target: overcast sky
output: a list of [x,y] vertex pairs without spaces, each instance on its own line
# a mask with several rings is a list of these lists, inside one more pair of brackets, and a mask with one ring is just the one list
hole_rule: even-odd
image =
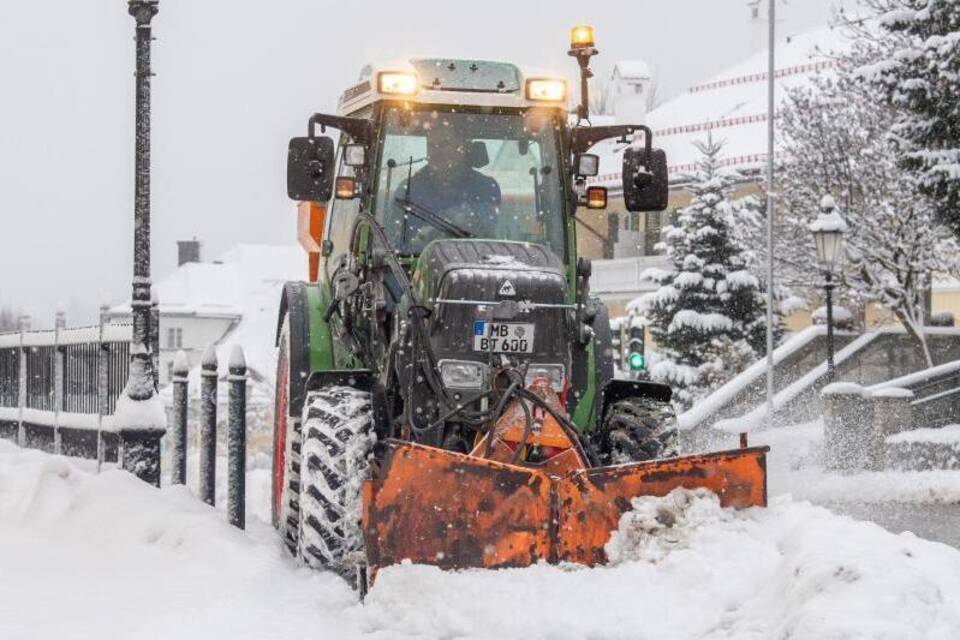
[[[756,46],[745,0],[635,0],[617,1],[525,0],[358,2],[307,0],[163,0],[154,24],[153,274],[156,281],[176,265],[175,241],[195,236],[203,241],[205,257],[212,257],[239,242],[286,244],[295,242],[295,211],[285,196],[286,139],[304,133],[307,116],[315,110],[333,110],[339,91],[356,81],[360,68],[371,58],[426,54],[500,59],[570,74],[574,63],[565,55],[569,26],[583,21],[594,25],[600,54],[594,66],[601,76],[618,59],[643,59],[652,64],[666,98],[748,56]],[[34,315],[34,326],[49,325],[58,305],[67,310],[69,324],[93,321],[99,301],[118,302],[128,296],[132,247],[133,82],[133,23],[123,0],[47,0],[46,2],[0,2],[0,305],[19,307]],[[836,0],[793,0],[781,10],[785,34],[827,22]]]

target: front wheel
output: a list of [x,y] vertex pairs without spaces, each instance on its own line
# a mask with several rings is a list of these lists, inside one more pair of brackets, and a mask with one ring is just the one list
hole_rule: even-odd
[[371,393],[344,386],[332,386],[307,394],[301,434],[301,460],[298,541],[298,555],[310,567],[334,571],[353,582],[357,574],[357,568],[365,563],[361,521],[361,487],[369,472],[369,460],[376,438],[373,428],[373,413]]
[[620,464],[664,458],[677,457],[679,452],[676,414],[670,403],[644,397],[622,399],[614,403],[608,411],[604,420],[603,431],[607,435],[606,452],[607,462],[611,464]]

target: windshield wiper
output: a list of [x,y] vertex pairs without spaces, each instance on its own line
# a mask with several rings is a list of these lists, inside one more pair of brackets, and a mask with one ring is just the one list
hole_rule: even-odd
[[407,196],[402,198],[398,196],[395,200],[403,209],[407,213],[414,216],[436,228],[441,230],[456,238],[471,238],[475,236],[472,233],[453,223],[444,219],[434,212],[427,208],[419,204],[414,202]]

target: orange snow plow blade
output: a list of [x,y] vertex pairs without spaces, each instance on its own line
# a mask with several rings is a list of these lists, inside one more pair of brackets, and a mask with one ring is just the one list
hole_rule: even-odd
[[718,495],[722,507],[766,506],[766,446],[601,468],[579,468],[558,476],[542,468],[510,464],[401,441],[388,441],[385,457],[375,477],[365,483],[363,494],[363,528],[370,570],[407,560],[452,569],[476,567],[522,567],[541,561],[572,561],[590,565],[606,563],[604,546],[634,496],[663,496],[675,488],[707,488]]

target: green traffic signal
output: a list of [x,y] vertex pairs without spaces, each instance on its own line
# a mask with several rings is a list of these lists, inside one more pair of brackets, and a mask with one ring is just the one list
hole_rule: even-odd
[[629,355],[628,362],[630,369],[635,371],[644,369],[645,361],[643,354],[634,352]]

